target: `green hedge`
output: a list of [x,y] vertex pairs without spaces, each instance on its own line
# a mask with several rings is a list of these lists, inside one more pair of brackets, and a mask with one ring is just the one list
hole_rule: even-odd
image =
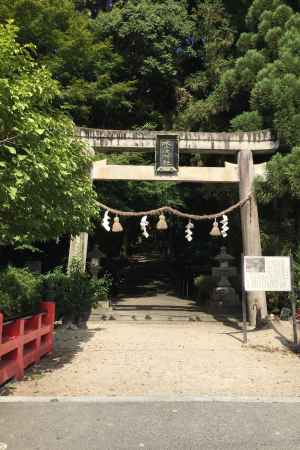
[[39,304],[41,300],[41,292],[42,280],[40,275],[31,272],[25,268],[8,267],[8,268],[0,272],[0,309],[3,313],[6,320],[15,316],[29,315],[37,312]]
[[24,268],[9,267],[0,272],[0,311],[4,313],[5,321],[16,316],[29,315],[38,312],[38,305],[43,300],[51,300],[56,302],[56,319],[65,319],[77,322],[100,301],[107,299],[111,285],[111,280],[108,276],[98,279],[91,278],[89,274],[82,272],[81,265],[78,261],[74,260],[69,273],[64,272],[61,267],[56,268],[55,270],[44,275],[33,273],[28,269]]

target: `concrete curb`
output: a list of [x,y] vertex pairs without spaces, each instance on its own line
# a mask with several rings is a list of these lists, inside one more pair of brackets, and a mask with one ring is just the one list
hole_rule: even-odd
[[4,396],[0,397],[0,403],[16,403],[20,402],[47,403],[51,402],[68,403],[135,403],[172,402],[190,402],[209,403],[215,402],[226,403],[230,402],[237,403],[281,403],[300,404],[300,397],[266,397],[220,396],[161,396],[138,396],[134,397],[116,396],[112,397],[106,396],[47,396],[30,396],[26,397],[20,396]]

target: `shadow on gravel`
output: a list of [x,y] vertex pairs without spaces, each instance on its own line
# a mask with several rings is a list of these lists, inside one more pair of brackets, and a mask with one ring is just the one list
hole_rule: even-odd
[[[293,352],[297,354],[299,354],[300,352],[300,346],[299,344],[295,344],[280,331],[278,329],[274,323],[275,322],[271,322],[270,325],[271,327],[277,335],[276,338],[284,347]],[[298,338],[299,340],[299,335]]]
[[[90,330],[85,329],[69,330],[63,328],[59,326],[55,330],[55,334],[54,349],[53,353],[47,355],[40,360],[40,362],[27,368],[23,381],[30,380],[38,380],[43,377],[43,376],[56,370],[71,362],[77,355],[83,351],[84,344],[88,342],[95,334],[97,332],[106,330],[103,327]],[[17,381],[11,380],[7,382],[7,383],[0,387],[0,396],[8,396],[13,393]],[[73,383],[71,379],[69,383]]]
[[[268,321],[267,323],[259,328],[248,330],[247,334],[259,333],[260,331],[264,331],[267,329],[273,330],[275,334],[274,339],[280,342],[284,349],[280,349],[262,346],[251,346],[251,348],[254,348],[269,352],[280,351],[285,351],[287,350],[296,354],[300,354],[300,344],[295,345],[290,339],[281,332],[273,321]],[[241,322],[230,320],[221,320],[223,324],[234,328],[239,331],[222,332],[224,334],[230,336],[234,339],[242,343],[243,343],[243,333],[242,326]]]

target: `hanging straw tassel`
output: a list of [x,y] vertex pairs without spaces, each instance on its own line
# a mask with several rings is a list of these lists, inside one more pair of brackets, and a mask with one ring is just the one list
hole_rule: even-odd
[[118,216],[115,216],[114,221],[112,228],[112,232],[122,232],[123,230],[123,228],[121,224]]
[[221,236],[221,231],[220,231],[218,223],[216,219],[214,220],[216,221],[214,221],[212,230],[210,232],[210,236],[214,237],[218,237]]
[[157,229],[160,230],[164,230],[168,229],[168,227],[164,214],[162,214],[159,216],[159,220],[157,224]]

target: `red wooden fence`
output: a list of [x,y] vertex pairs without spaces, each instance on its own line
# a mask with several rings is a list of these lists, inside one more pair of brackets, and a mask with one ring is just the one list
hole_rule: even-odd
[[30,365],[39,361],[42,356],[53,350],[53,332],[55,316],[55,303],[51,302],[42,302],[40,308],[40,313],[30,316],[6,322],[3,321],[3,315],[0,311],[0,385],[12,378],[19,380],[23,378],[24,374],[24,369]]

